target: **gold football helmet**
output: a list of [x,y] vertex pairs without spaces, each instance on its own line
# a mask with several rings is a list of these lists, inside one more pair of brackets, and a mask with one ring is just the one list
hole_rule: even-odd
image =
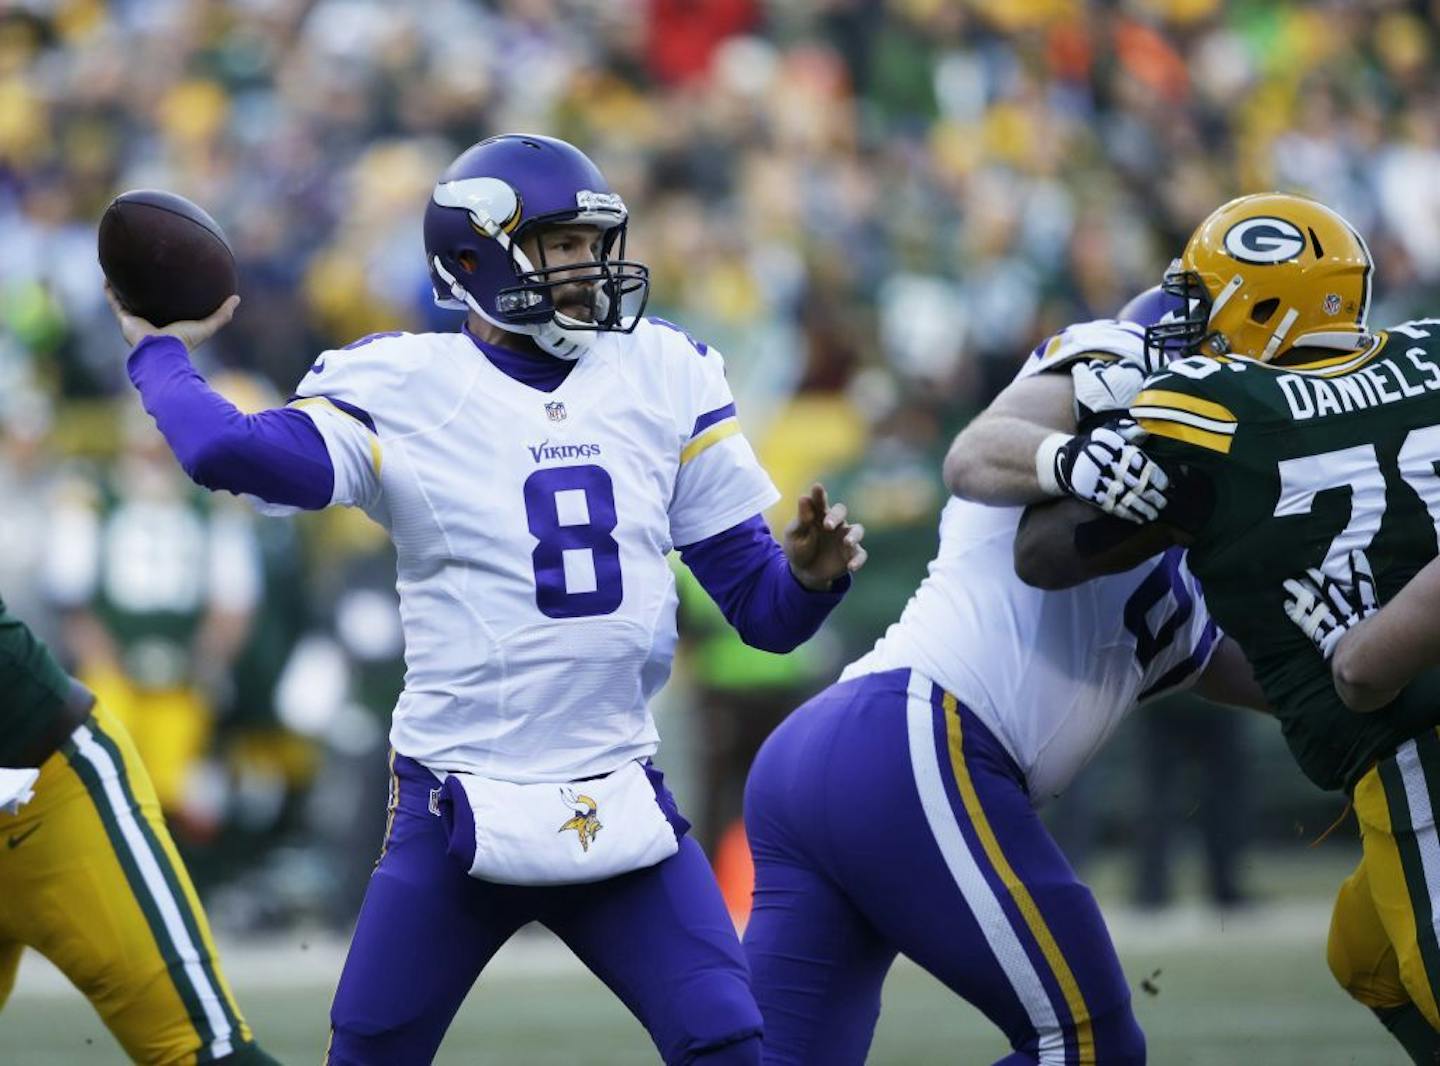
[[1371,342],[1366,320],[1370,301],[1373,261],[1363,240],[1342,216],[1312,199],[1279,192],[1242,196],[1218,208],[1194,231],[1181,258],[1172,263],[1162,286],[1167,293],[1185,300],[1186,313],[1147,329],[1147,343],[1159,350],[1183,349],[1201,355],[1237,354],[1270,363],[1297,346],[1353,351]]

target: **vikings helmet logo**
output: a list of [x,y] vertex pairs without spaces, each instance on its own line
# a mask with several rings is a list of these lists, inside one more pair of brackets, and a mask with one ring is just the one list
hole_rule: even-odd
[[603,826],[598,817],[597,803],[589,796],[577,793],[572,789],[561,788],[560,792],[562,801],[574,811],[574,816],[561,825],[558,832],[562,833],[568,830],[575,830],[583,851],[588,852],[589,846]]

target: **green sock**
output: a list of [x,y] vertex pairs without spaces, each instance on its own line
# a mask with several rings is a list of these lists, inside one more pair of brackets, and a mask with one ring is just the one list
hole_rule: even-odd
[[1403,1047],[1417,1066],[1440,1066],[1440,1033],[1433,1028],[1416,1005],[1412,1003],[1400,1007],[1388,1008],[1372,1008],[1374,1014]]

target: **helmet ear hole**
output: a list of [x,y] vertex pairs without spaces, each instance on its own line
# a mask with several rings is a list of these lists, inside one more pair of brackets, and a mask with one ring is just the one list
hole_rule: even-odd
[[467,273],[474,273],[479,265],[479,259],[475,252],[466,249],[459,252],[456,257],[459,264]]
[[1252,310],[1250,318],[1254,323],[1263,325],[1272,318],[1279,306],[1279,298],[1270,298],[1257,303]]

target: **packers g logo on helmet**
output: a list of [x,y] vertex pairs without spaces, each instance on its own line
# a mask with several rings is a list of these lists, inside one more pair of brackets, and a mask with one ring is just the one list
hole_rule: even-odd
[[1235,259],[1255,263],[1277,263],[1297,258],[1305,249],[1306,239],[1296,226],[1281,218],[1262,217],[1247,219],[1231,227],[1224,236],[1224,247]]
[[1344,353],[1364,348],[1373,341],[1367,325],[1373,262],[1363,240],[1349,223],[1334,211],[1313,200],[1292,194],[1268,193],[1237,198],[1217,209],[1195,230],[1182,255],[1167,271],[1162,287],[1168,293],[1185,301],[1186,314],[1147,329],[1147,345],[1159,350],[1180,348],[1203,355],[1235,354],[1267,362],[1279,359],[1295,348],[1322,348]]

